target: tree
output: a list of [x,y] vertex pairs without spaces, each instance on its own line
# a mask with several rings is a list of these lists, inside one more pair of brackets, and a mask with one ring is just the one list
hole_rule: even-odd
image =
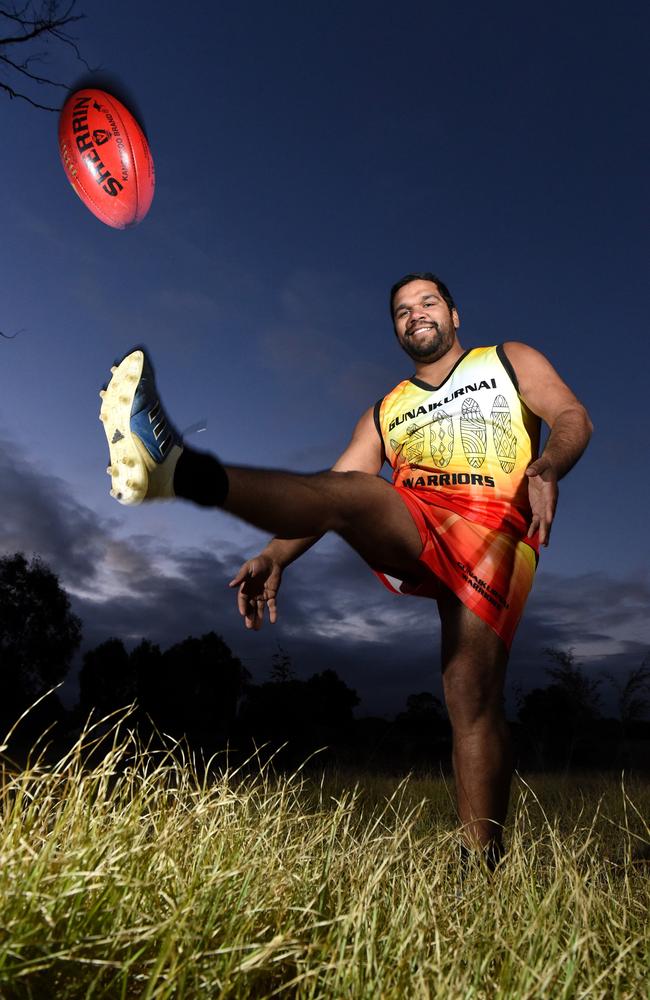
[[136,682],[131,668],[129,655],[120,639],[111,638],[84,654],[82,667],[79,678],[80,700],[81,708],[86,714],[93,709],[102,716],[131,704],[136,695]]
[[588,678],[576,663],[572,648],[566,651],[549,648],[544,651],[553,660],[555,665],[545,670],[554,682],[544,689],[534,689],[519,699],[518,717],[524,732],[535,753],[538,766],[571,766],[577,746],[584,742],[600,712],[599,680]]
[[0,67],[5,78],[0,80],[0,88],[11,98],[17,98],[26,102],[35,108],[58,113],[59,107],[42,103],[31,96],[44,91],[49,98],[57,89],[66,90],[68,85],[60,81],[51,79],[36,72],[36,66],[48,60],[48,47],[55,46],[58,51],[68,49],[89,69],[88,65],[82,57],[74,39],[68,32],[69,27],[82,19],[84,15],[74,13],[76,0],[63,3],[58,0],[29,0],[21,5],[14,3],[0,3]]
[[600,696],[598,692],[600,680],[589,678],[576,663],[573,648],[566,651],[548,647],[545,652],[557,665],[546,669],[546,673],[550,676],[565,695],[568,701],[572,706],[579,722],[587,722],[598,716],[600,708]]
[[623,730],[627,732],[634,723],[645,720],[650,712],[650,654],[643,659],[639,667],[629,671],[624,682],[610,673],[604,674],[617,691],[618,697],[619,716]]
[[68,594],[61,588],[57,576],[36,557],[29,564],[22,552],[0,558],[0,660],[3,677],[3,703],[5,715],[14,715],[64,678],[69,668],[71,660],[81,641],[81,623],[79,618],[71,612]]
[[162,660],[162,654],[159,646],[146,639],[142,639],[140,643],[131,652],[129,659],[131,668],[135,681],[136,695],[139,706],[146,713],[155,716],[159,706],[159,689]]
[[[74,39],[67,31],[70,26],[82,19],[84,15],[73,13],[77,0],[69,0],[66,4],[59,0],[27,0],[23,4],[0,2],[0,91],[4,91],[10,99],[17,98],[40,110],[58,113],[61,105],[43,104],[34,96],[43,92],[53,101],[57,90],[67,91],[68,85],[35,72],[35,66],[48,60],[50,47],[56,47],[57,53],[68,49],[90,71],[89,66],[82,57]],[[0,330],[0,337],[13,340],[22,330],[9,333]],[[44,50],[39,47],[42,42]]]
[[270,678],[273,683],[285,683],[295,680],[296,676],[292,666],[292,661],[290,656],[279,643],[278,646],[278,651],[272,655],[272,665],[270,673]]
[[347,686],[334,670],[327,669],[320,673],[313,675],[306,683],[306,691],[311,711],[310,715],[313,724],[322,726],[328,729],[339,730],[350,724],[353,718],[353,710],[360,702],[357,692]]
[[518,711],[518,720],[521,725],[524,742],[533,753],[535,766],[544,769],[548,767],[558,767],[570,760],[573,750],[575,735],[572,705],[566,694],[559,685],[551,685],[545,688],[535,688],[519,698]]
[[396,716],[393,727],[393,735],[396,756],[410,767],[428,767],[445,756],[448,749],[450,737],[450,728],[443,704],[438,697],[427,691],[411,694],[407,697],[406,710]]
[[[214,632],[209,632],[199,638],[189,637],[165,651],[162,656],[160,673],[156,683],[159,714],[151,713],[157,725],[178,736],[185,736],[192,742],[205,748],[223,743],[228,739],[236,719],[238,704],[250,679],[250,675],[222,638]],[[140,696],[146,705],[146,692],[140,683]]]
[[[273,753],[280,747],[285,747],[274,759],[279,766],[297,766],[317,749],[337,747],[348,740],[353,726],[353,708],[360,702],[357,693],[346,685],[333,670],[329,669],[304,681],[281,673],[280,678],[260,685],[250,685],[240,711],[239,723],[242,737],[248,737],[258,746],[266,744]],[[273,670],[272,676],[279,676]]]
[[616,690],[618,697],[620,732],[620,762],[625,768],[629,768],[634,764],[639,748],[639,741],[647,740],[650,733],[648,722],[650,715],[650,655],[646,655],[638,667],[629,671],[624,679],[619,679],[610,673],[604,674]]
[[220,636],[211,631],[198,638],[188,637],[162,653],[158,646],[145,639],[128,654],[121,639],[110,638],[85,654],[80,677],[80,708],[86,713],[93,708],[102,715],[136,702],[137,708],[136,723],[146,731],[153,724],[158,730],[179,738],[185,737],[193,745],[209,749],[226,742],[235,723],[238,704],[251,676]]
[[410,722],[417,720],[421,720],[433,727],[444,721],[444,708],[440,699],[427,691],[414,694],[410,694],[407,698],[406,704],[407,708],[406,713],[402,713],[397,718],[404,718]]

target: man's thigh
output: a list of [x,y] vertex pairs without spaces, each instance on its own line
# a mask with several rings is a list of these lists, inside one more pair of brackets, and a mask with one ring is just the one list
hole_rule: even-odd
[[441,626],[441,661],[445,694],[449,708],[464,709],[469,716],[495,711],[500,712],[502,708],[504,685],[508,660],[508,649],[493,629],[477,615],[463,604],[449,588],[443,588],[438,603]]
[[346,486],[350,492],[350,500],[346,507],[345,522],[337,532],[373,569],[407,580],[418,581],[424,578],[429,571],[418,561],[424,547],[420,532],[400,494],[384,479],[362,473],[339,473],[347,479]]

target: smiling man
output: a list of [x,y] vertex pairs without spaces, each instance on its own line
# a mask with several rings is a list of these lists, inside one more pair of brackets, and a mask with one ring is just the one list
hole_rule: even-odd
[[[464,350],[458,340],[459,314],[448,288],[436,275],[429,273],[408,274],[391,288],[390,305],[396,338],[416,369],[362,415],[344,452],[330,471],[308,475],[231,466],[185,446],[158,401],[151,365],[141,350],[131,353],[114,371],[101,408],[111,455],[112,495],[124,505],[178,496],[208,507],[220,507],[275,536],[261,553],[244,563],[231,583],[247,628],[259,629],[267,607],[271,623],[277,619],[277,595],[284,569],[330,530],[354,548],[388,588],[397,593],[435,599],[440,617],[442,679],[453,735],[453,760],[459,817],[466,846],[481,849],[490,868],[500,859],[512,772],[512,755],[503,705],[503,690],[509,649],[534,577],[539,545],[548,545],[560,480],[578,460],[588,442],[592,427],[585,409],[542,354],[518,342]],[[538,458],[541,420],[551,429],[543,451]],[[378,475],[387,460],[393,469],[392,485]]]

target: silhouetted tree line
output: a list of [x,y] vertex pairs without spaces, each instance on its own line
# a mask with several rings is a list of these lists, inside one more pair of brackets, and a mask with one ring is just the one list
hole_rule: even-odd
[[[317,750],[317,762],[387,771],[428,770],[449,763],[452,735],[443,703],[428,691],[408,696],[405,710],[392,719],[353,717],[360,698],[333,670],[324,670],[303,681],[296,676],[289,654],[282,648],[273,656],[268,681],[258,684],[220,636],[212,631],[198,638],[189,637],[165,650],[145,639],[128,652],[121,639],[111,638],[85,653],[79,677],[79,704],[68,712],[54,693],[31,710],[16,732],[25,748],[53,722],[58,722],[59,740],[75,736],[91,712],[96,720],[133,703],[132,723],[146,740],[180,738],[206,758],[227,747],[230,760],[245,759],[258,746],[280,766],[298,766]],[[519,768],[541,770],[598,767],[650,769],[650,660],[628,673],[624,680],[608,677],[617,690],[619,714],[617,719],[602,716],[599,679],[587,676],[576,662],[572,651],[550,650],[549,686],[518,694],[517,719],[512,723]],[[69,598],[50,569],[36,558],[28,562],[21,553],[0,558],[0,668],[3,680],[0,719],[3,734],[32,703],[65,677],[81,641],[81,623],[71,610]]]
[[517,720],[514,727],[520,765],[537,770],[552,770],[576,768],[638,768],[650,771],[650,656],[646,658],[622,680],[611,675],[604,675],[615,688],[617,695],[618,718],[605,717],[602,712],[601,686],[603,678],[588,677],[577,664],[572,650],[546,649],[547,654],[552,664],[546,671],[552,682],[545,688],[537,688],[525,694],[519,692]]

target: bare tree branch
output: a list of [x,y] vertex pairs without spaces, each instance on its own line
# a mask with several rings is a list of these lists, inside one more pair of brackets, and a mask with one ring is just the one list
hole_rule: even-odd
[[11,99],[17,98],[25,101],[35,108],[47,111],[57,112],[61,109],[56,107],[42,104],[33,100],[26,95],[16,91],[8,85],[0,82],[0,90],[3,90],[8,93]]
[[62,33],[61,29],[70,24],[83,19],[84,15],[72,15],[71,12],[77,0],[74,0],[63,14],[56,15],[57,3],[44,5],[42,9],[45,13],[46,5],[49,12],[43,14],[34,21],[18,15],[10,15],[0,9],[0,15],[8,18],[17,23],[25,29],[22,34],[12,37],[6,37],[0,38],[0,45],[20,44],[30,41],[43,34],[50,34],[64,41],[68,41],[69,37]]
[[26,69],[29,60],[27,60],[22,64],[18,64],[10,60],[6,57],[0,54],[0,62],[3,62],[9,65],[16,71],[24,75],[31,80],[40,84],[45,84],[64,89],[68,89],[65,84],[42,77],[37,76]]
[[[67,32],[67,28],[83,19],[84,15],[74,13],[76,0],[72,0],[63,7],[60,0],[44,0],[38,5],[34,2],[28,2],[21,6],[0,4],[0,18],[21,29],[4,36],[0,33],[0,62],[7,72],[38,86],[66,89],[66,83],[32,72],[29,67],[34,61],[47,59],[47,53],[34,53],[29,50],[36,39],[54,40],[57,45],[70,47],[76,58],[90,71],[90,66],[82,56],[74,38]],[[22,99],[37,109],[58,112],[60,108],[38,100],[26,89],[13,81],[10,74],[8,78],[0,80],[0,89],[13,98]],[[23,60],[13,56],[17,46],[25,46],[28,53]],[[9,46],[12,54],[8,54]]]

